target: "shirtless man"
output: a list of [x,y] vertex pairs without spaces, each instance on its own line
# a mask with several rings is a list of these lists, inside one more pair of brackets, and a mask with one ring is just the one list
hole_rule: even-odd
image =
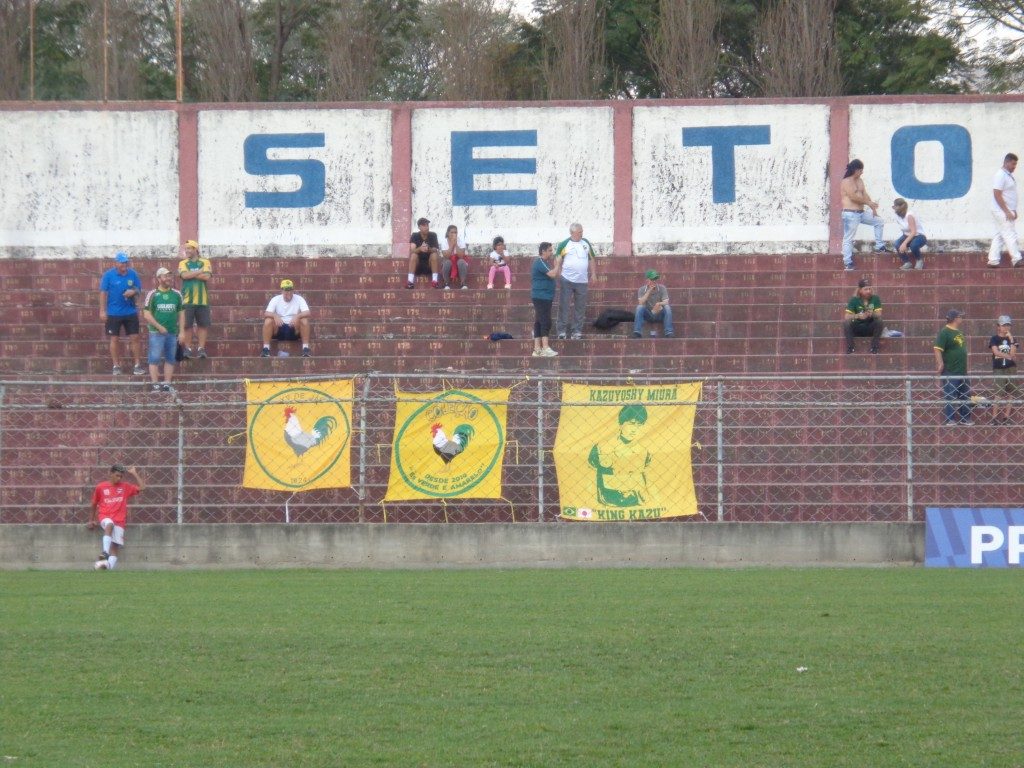
[[[875,252],[885,252],[889,250],[882,239],[884,220],[878,216],[878,203],[869,196],[862,179],[864,166],[862,161],[855,159],[848,164],[841,185],[843,234],[842,255],[845,270],[850,271],[854,270],[853,257],[853,242],[858,226],[862,224],[874,226]],[[865,205],[871,209],[870,213],[864,211]]]

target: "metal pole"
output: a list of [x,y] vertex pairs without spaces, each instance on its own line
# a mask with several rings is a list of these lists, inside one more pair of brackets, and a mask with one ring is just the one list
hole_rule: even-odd
[[913,448],[913,430],[912,381],[908,378],[905,382],[905,410],[906,432],[906,466],[907,506],[907,522],[913,522],[914,516],[914,492],[913,479],[914,475]]
[[108,0],[104,0],[103,3],[103,100],[105,103],[108,99],[108,77],[109,73],[108,54]]
[[177,463],[177,524],[182,525],[184,521],[184,485],[185,463],[184,410],[183,406],[179,402],[178,417],[178,440]]
[[29,101],[35,101],[34,80],[35,75],[34,68],[34,51],[35,21],[35,4],[36,0],[30,0],[29,5]]
[[181,0],[176,0],[176,99],[179,103],[183,101],[184,80],[183,65],[183,28],[182,5]]
[[367,424],[366,411],[370,388],[372,374],[368,374],[365,378],[360,406],[359,428],[360,440],[359,453],[358,484],[357,494],[360,500],[359,511],[359,522],[365,522],[364,513],[364,503],[366,496],[366,455],[367,445],[366,434]]
[[717,469],[717,521],[724,522],[724,410],[723,406],[724,396],[724,383],[719,379],[717,386],[716,426],[717,440],[716,461]]
[[545,522],[544,500],[544,446],[543,435],[544,431],[543,386],[543,379],[537,379],[537,400],[538,404],[536,409],[537,431],[536,449],[537,455],[536,461],[537,473],[538,515],[538,522]]

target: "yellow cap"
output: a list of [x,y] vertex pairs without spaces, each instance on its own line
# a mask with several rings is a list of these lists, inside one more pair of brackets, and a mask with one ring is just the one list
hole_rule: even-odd
[[294,285],[292,280],[286,279],[281,281],[280,287],[282,290],[287,289],[293,289]]
[[186,248],[193,248],[199,251],[199,243],[195,240],[188,240],[184,243]]

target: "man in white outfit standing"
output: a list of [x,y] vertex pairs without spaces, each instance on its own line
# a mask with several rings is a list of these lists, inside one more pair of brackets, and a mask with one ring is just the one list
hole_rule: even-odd
[[996,269],[1000,264],[1002,251],[1006,250],[1010,255],[1012,267],[1019,267],[1023,260],[1019,249],[1017,232],[1015,228],[1017,217],[1017,188],[1013,173],[1017,167],[1018,158],[1014,153],[1008,153],[1001,168],[995,174],[992,185],[992,215],[996,225],[996,231],[989,251],[987,266]]

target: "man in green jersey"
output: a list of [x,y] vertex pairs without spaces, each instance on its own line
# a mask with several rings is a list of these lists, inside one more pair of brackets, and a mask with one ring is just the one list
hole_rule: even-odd
[[209,259],[200,257],[198,241],[188,239],[184,246],[185,258],[179,262],[178,273],[182,281],[182,293],[184,305],[184,322],[181,342],[185,345],[184,358],[193,358],[192,338],[185,338],[185,331],[190,332],[195,326],[198,345],[195,355],[202,359],[207,357],[206,345],[208,330],[211,324],[211,317],[208,288],[208,282],[212,276],[212,269]]
[[[147,295],[142,317],[148,322],[149,338],[148,362],[153,391],[172,392],[171,382],[173,377],[179,331],[183,334],[183,299],[181,294],[172,287],[172,275],[168,269],[161,267],[156,272],[158,286]],[[159,382],[161,360],[164,364],[164,381],[162,386]]]
[[939,331],[933,348],[937,372],[942,383],[942,393],[945,401],[944,412],[945,424],[971,424],[971,388],[967,377],[968,363],[968,352],[964,335],[961,329],[964,314],[961,310],[951,309],[946,316],[946,325]]
[[844,312],[843,328],[847,354],[854,353],[854,336],[871,337],[870,353],[877,354],[879,350],[879,342],[884,326],[882,319],[882,306],[880,298],[873,293],[873,289],[869,280],[865,278],[859,281],[857,291],[849,300]]

